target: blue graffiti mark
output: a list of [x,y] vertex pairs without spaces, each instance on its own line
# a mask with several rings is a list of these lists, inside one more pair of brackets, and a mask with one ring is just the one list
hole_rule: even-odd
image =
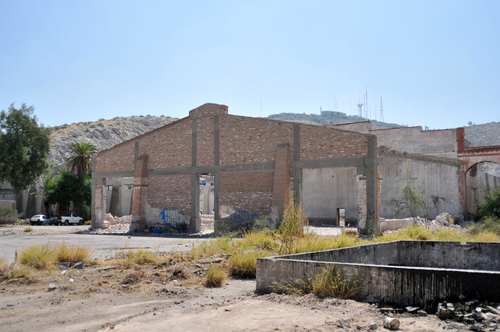
[[176,224],[182,222],[182,216],[185,214],[177,208],[173,207],[167,207],[162,210],[159,215],[161,219],[162,219],[165,226],[172,228],[177,229]]
[[227,220],[237,222],[245,222],[251,220],[249,219],[253,219],[258,216],[258,213],[254,212],[253,211],[250,215],[247,211],[243,210],[237,210],[237,211],[225,219]]

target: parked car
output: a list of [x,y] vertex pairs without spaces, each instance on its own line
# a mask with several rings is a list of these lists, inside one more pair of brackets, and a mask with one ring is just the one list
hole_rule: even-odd
[[83,225],[83,219],[72,212],[68,213],[62,213],[61,216],[58,221],[59,224],[63,224],[67,226],[67,225],[72,224],[76,224]]
[[51,220],[44,215],[40,214],[38,215],[33,215],[35,216],[31,217],[30,222],[31,225],[49,225]]

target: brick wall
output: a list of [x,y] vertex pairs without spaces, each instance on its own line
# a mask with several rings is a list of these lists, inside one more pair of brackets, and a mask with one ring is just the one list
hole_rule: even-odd
[[[220,161],[221,167],[234,164],[243,165],[263,163],[268,169],[279,156],[275,166],[280,168],[280,174],[275,175],[273,169],[264,170],[249,166],[255,169],[231,173],[226,170],[220,171],[218,191],[219,195],[219,204],[227,206],[235,210],[244,210],[250,213],[267,214],[271,212],[273,203],[282,205],[286,199],[292,171],[290,162],[294,160],[294,137],[298,125],[300,132],[300,160],[316,160],[364,157],[368,150],[367,136],[359,133],[310,125],[297,124],[283,121],[228,115],[226,105],[205,104],[191,111],[190,116],[123,143],[97,155],[95,172],[134,171],[135,142],[139,142],[138,156],[148,155],[148,169],[167,170],[174,168],[183,174],[150,176],[147,180],[147,204],[149,209],[162,209],[166,207],[177,207],[186,215],[191,215],[192,193],[193,178],[191,178],[193,121],[196,121],[196,166],[215,166],[214,141],[214,120],[217,115],[219,123]],[[203,168],[195,171],[204,172]],[[281,194],[276,195],[275,190]]]
[[214,117],[212,116],[197,119],[197,165],[214,165]]
[[221,165],[230,164],[250,163],[261,162],[270,162],[275,160],[276,148],[279,143],[286,143],[293,144],[293,123],[287,122],[228,115],[220,117],[220,142],[221,150],[220,157]]
[[300,160],[317,159],[348,158],[357,157],[361,157],[367,154],[368,148],[367,136],[358,133],[310,125],[300,125]]
[[271,212],[273,183],[274,172],[239,172],[237,173],[225,173],[220,175],[220,187],[219,194],[220,204],[227,206],[235,210],[244,210],[250,213],[255,212],[259,214],[267,214]]
[[148,202],[151,207],[161,209],[169,207],[177,207],[186,215],[190,215],[191,207],[191,196],[190,191],[191,175],[167,175],[165,176],[156,176],[149,179],[148,190]]

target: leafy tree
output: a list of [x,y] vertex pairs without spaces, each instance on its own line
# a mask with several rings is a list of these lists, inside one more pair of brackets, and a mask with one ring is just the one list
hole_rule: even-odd
[[475,219],[477,220],[482,219],[488,217],[494,217],[500,220],[500,186],[494,190],[491,190],[488,192],[486,194],[483,201],[478,205],[478,212]]
[[67,167],[71,169],[72,173],[76,168],[78,176],[85,176],[92,166],[92,158],[94,154],[98,152],[97,148],[93,145],[89,143],[78,142],[73,142],[70,147],[71,156],[66,159]]
[[68,210],[72,202],[76,208],[80,208],[82,212],[89,213],[90,209],[89,208],[91,201],[91,176],[88,174],[84,176],[77,176],[67,170],[61,170],[59,175],[50,182],[48,187],[46,197],[49,204],[59,204],[60,210]]
[[38,120],[33,114],[34,110],[33,106],[27,106],[23,103],[19,109],[14,108],[14,103],[10,105],[8,112],[2,110],[0,114],[0,181],[8,181],[12,187],[15,194],[18,194],[36,181],[39,176],[47,169],[48,165],[47,159],[50,151],[50,129],[38,124]]

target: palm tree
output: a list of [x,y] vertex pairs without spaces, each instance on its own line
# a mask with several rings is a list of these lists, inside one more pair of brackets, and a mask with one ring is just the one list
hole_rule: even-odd
[[92,156],[98,152],[97,148],[93,145],[89,143],[78,142],[72,142],[70,148],[71,156],[65,160],[68,167],[73,172],[77,169],[77,176],[85,176],[89,170],[92,166]]

